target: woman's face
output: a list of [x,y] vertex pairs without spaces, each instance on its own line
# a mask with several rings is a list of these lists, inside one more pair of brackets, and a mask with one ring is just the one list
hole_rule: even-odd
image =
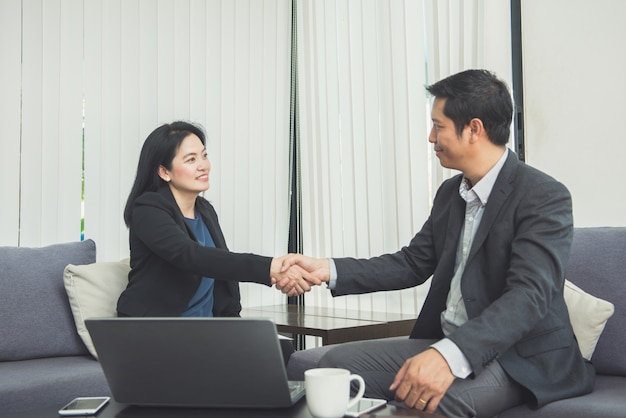
[[206,150],[200,139],[194,134],[190,134],[182,141],[172,162],[171,170],[166,169],[163,165],[159,169],[159,174],[162,179],[168,182],[173,192],[177,192],[184,195],[196,196],[209,188],[209,174],[211,166],[207,156]]

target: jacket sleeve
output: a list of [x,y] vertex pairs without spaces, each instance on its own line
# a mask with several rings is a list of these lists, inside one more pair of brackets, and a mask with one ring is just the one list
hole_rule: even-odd
[[270,285],[270,267],[272,258],[252,254],[231,252],[226,249],[204,247],[189,237],[184,220],[177,207],[158,193],[145,193],[136,200],[132,215],[132,226],[135,236],[154,253],[163,259],[180,269],[204,276],[220,280],[244,281]]
[[[344,258],[338,258],[334,259],[337,270],[337,281],[333,296],[381,291],[404,289],[423,284],[436,270],[442,253],[445,234],[445,228],[449,214],[448,209],[440,212],[432,212],[420,230],[412,239],[409,244],[396,252],[366,259]],[[440,201],[448,201],[458,179],[447,180],[438,190],[433,205]],[[442,230],[437,232],[435,225]],[[439,240],[435,235],[440,235]]]

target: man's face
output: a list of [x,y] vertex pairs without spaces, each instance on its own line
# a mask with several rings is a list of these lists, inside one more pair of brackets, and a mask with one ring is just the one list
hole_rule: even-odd
[[446,99],[440,98],[436,98],[433,103],[431,115],[433,124],[428,141],[434,145],[435,154],[439,159],[442,166],[446,168],[455,169],[463,171],[464,164],[468,157],[467,153],[470,135],[469,127],[465,127],[461,135],[458,135],[453,120],[444,115],[443,111]]

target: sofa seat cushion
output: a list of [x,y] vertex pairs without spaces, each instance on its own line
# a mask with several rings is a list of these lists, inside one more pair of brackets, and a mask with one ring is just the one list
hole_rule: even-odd
[[626,378],[615,376],[597,375],[596,380],[595,387],[593,392],[586,395],[553,402],[539,409],[532,409],[525,405],[516,407],[508,410],[498,415],[498,418],[526,418],[530,416],[534,418],[560,418],[583,417],[622,418],[625,416],[626,406]]
[[0,325],[0,361],[11,361],[58,356],[84,355],[89,353],[77,334],[63,282],[63,271],[67,264],[88,264],[96,261],[96,248],[93,240],[58,244],[38,248],[16,247],[0,247]]
[[2,392],[0,403],[0,416],[8,413],[39,409],[48,407],[52,410],[58,409],[77,396],[110,396],[110,391],[99,363],[90,356],[56,357],[51,358],[5,362],[0,362],[0,385]]

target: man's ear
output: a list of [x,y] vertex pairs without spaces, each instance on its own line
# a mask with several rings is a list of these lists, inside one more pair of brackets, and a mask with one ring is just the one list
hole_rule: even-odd
[[158,169],[158,174],[165,182],[169,182],[171,179],[169,175],[168,171],[164,166],[160,165]]
[[486,130],[485,132],[484,126],[481,119],[477,118],[472,118],[468,124],[468,125],[470,129],[471,137],[471,141],[473,142],[484,135],[486,135]]

